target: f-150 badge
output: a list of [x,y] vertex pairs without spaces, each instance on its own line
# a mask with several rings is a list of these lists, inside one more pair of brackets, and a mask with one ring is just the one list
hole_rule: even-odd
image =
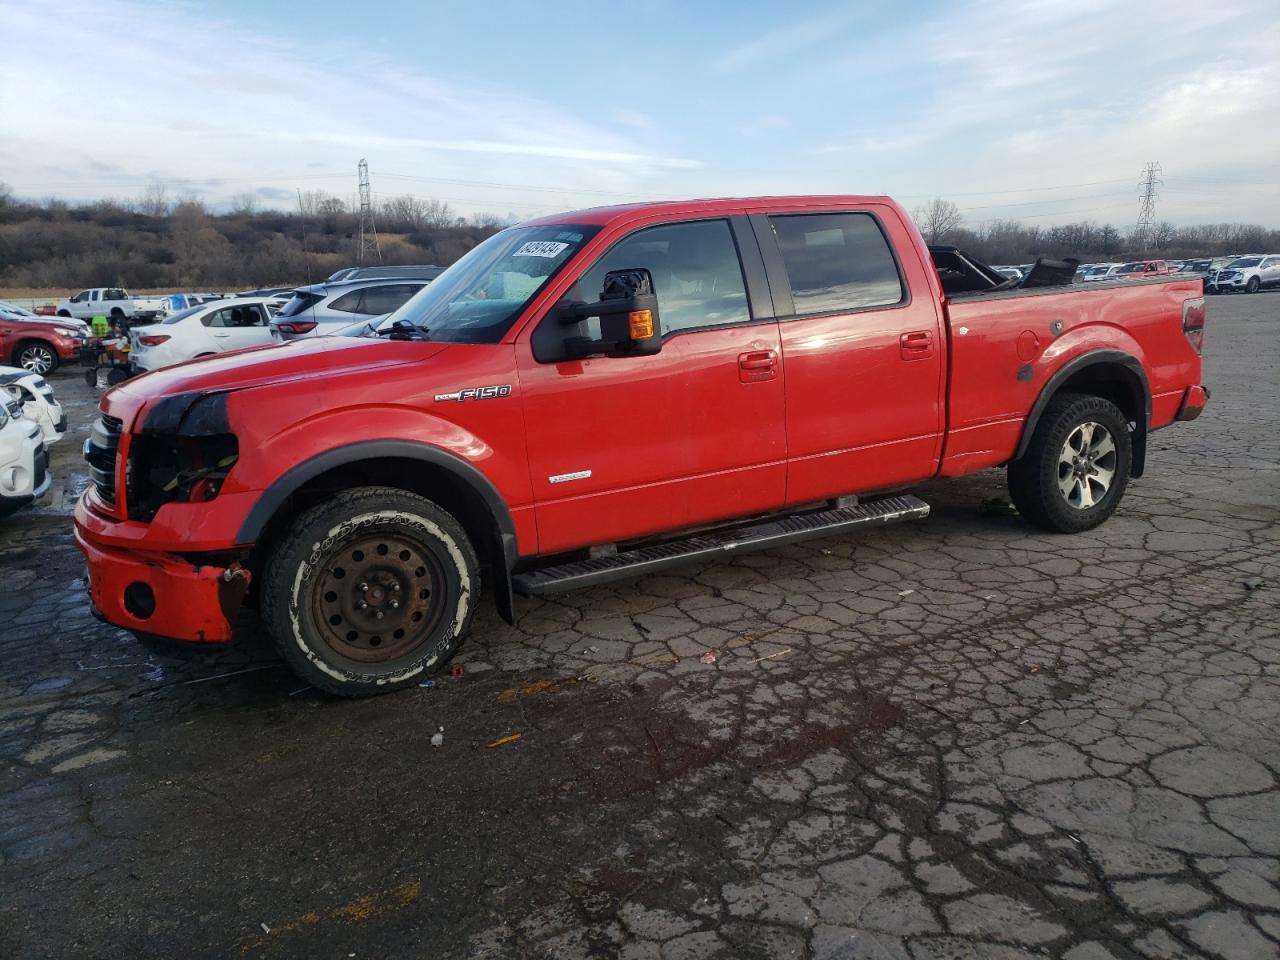
[[455,392],[435,395],[434,400],[438,402],[447,401],[463,402],[467,400],[481,400],[507,397],[511,395],[512,391],[511,385],[505,384],[468,388]]

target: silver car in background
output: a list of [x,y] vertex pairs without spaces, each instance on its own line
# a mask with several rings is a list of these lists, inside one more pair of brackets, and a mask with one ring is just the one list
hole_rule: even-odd
[[272,337],[277,340],[291,340],[314,336],[329,335],[356,322],[395,311],[430,282],[425,279],[388,278],[330,282],[298,288],[270,324]]

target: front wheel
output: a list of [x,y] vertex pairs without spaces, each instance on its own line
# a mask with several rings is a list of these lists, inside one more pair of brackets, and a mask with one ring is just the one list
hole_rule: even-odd
[[1113,402],[1098,396],[1069,393],[1054,397],[1044,412],[1025,455],[1008,466],[1008,479],[1011,497],[1019,512],[1030,522],[1049,531],[1069,533],[1086,531],[1100,525],[1115,511],[1128,483],[1132,461],[1132,445],[1126,417]]
[[1249,279],[1246,285],[1246,291],[1250,294],[1255,294],[1260,290],[1260,279],[1256,276]]
[[344,696],[367,696],[411,685],[427,672],[443,667],[458,649],[470,622],[479,591],[478,558],[463,528],[452,515],[425,498],[389,487],[363,487],[342,493],[302,514],[282,541],[272,551],[266,565],[262,591],[263,621],[285,660],[300,677],[318,689]]
[[57,367],[58,357],[54,350],[44,343],[40,342],[29,342],[20,346],[16,353],[16,361],[19,366],[29,371],[43,376],[49,374]]

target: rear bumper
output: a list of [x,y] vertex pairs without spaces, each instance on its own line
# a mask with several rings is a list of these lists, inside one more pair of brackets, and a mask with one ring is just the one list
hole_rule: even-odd
[[215,644],[229,642],[249,584],[250,573],[234,563],[229,566],[203,565],[177,554],[126,550],[101,544],[86,528],[81,515],[87,510],[82,499],[76,506],[75,539],[86,559],[88,588],[95,614],[115,626],[181,641]]
[[1195,420],[1203,411],[1210,397],[1210,392],[1207,387],[1200,385],[1187,387],[1175,419],[1182,422]]

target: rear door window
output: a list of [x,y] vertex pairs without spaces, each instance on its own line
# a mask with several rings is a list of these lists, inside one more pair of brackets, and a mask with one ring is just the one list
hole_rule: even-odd
[[398,309],[420,290],[424,284],[392,284],[367,288],[363,291],[364,295],[360,313],[367,315],[381,315]]
[[367,313],[361,306],[364,290],[355,290],[342,295],[330,303],[329,309],[356,314]]
[[792,291],[796,316],[836,313],[845,311],[895,305],[905,301],[906,291],[887,239],[875,219],[866,213],[771,215],[770,220]]

